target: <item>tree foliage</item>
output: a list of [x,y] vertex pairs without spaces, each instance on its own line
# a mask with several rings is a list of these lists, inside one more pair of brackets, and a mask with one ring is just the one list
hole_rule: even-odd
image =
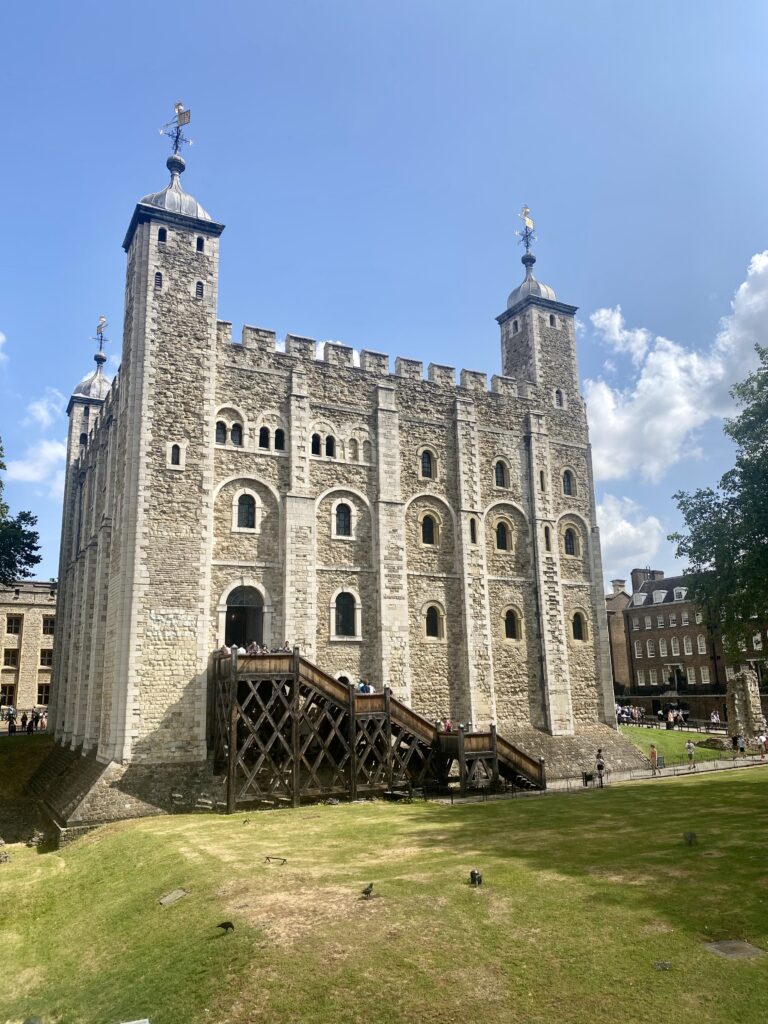
[[[16,581],[31,575],[33,567],[41,561],[41,556],[37,553],[39,549],[39,534],[33,529],[38,519],[28,511],[22,511],[12,518],[8,505],[3,499],[3,482],[0,476],[0,585],[10,585]],[[0,474],[6,467],[3,458],[3,448],[0,440]]]
[[676,556],[688,560],[691,587],[695,598],[708,608],[714,621],[720,620],[720,628],[730,649],[734,651],[768,623],[768,347],[755,346],[761,365],[742,382],[734,386],[730,393],[742,410],[738,416],[725,422],[724,431],[737,445],[736,465],[722,477],[717,488],[699,489],[692,493],[678,491],[674,496],[684,520],[686,532],[673,534],[669,539],[677,544]]

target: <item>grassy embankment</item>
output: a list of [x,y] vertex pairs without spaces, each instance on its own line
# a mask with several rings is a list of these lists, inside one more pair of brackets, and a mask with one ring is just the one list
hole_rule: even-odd
[[[0,1021],[18,1022],[35,1012],[48,1024],[108,1024],[147,1016],[153,1024],[284,1024],[381,1024],[523,1022],[530,1024],[656,1023],[755,1024],[764,1019],[768,959],[729,961],[715,957],[702,946],[708,940],[740,938],[768,948],[768,916],[765,839],[768,822],[768,768],[612,787],[601,791],[465,805],[376,803],[317,807],[235,816],[175,816],[107,826],[57,854],[12,847],[13,863],[0,865]],[[157,898],[180,885],[190,894],[173,906],[160,908]],[[465,884],[471,867],[482,869],[486,884],[478,891]],[[228,918],[237,926],[233,934],[219,935],[215,925]],[[372,880],[375,897],[365,902],[358,894]],[[698,845],[684,845],[682,832],[697,831]],[[285,855],[286,865],[264,863],[267,855]],[[654,969],[659,960],[671,962],[671,970]]]
[[[620,730],[647,758],[651,744],[655,744],[659,754],[665,758],[667,764],[679,764],[687,761],[685,745],[690,738],[695,744],[707,738],[706,734],[673,730],[644,728],[637,726],[620,726]],[[731,750],[720,750],[697,746],[695,752],[695,760],[700,761],[731,758]]]

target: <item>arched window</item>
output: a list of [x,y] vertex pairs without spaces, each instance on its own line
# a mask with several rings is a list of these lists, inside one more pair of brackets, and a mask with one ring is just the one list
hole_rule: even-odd
[[648,639],[646,643],[647,656],[650,658],[655,657],[655,645],[654,640]]
[[255,529],[255,523],[256,504],[253,496],[249,494],[244,494],[239,497],[238,502],[238,507],[237,524],[239,528],[248,529]]
[[477,526],[476,521],[473,516],[470,520],[470,540],[472,544],[477,544]]
[[572,624],[572,629],[573,639],[579,641],[584,641],[586,638],[586,625],[584,617],[582,613],[576,612],[573,617]]
[[444,629],[443,616],[440,608],[436,605],[431,605],[427,607],[425,614],[425,636],[433,638],[442,638],[444,634]]
[[165,244],[167,240],[167,232],[166,228],[162,227],[158,229],[157,241],[160,245]]
[[545,491],[545,475],[543,470],[540,470],[540,487],[541,491]]
[[79,444],[82,445],[86,445],[88,440],[88,436],[87,433],[81,433],[79,439]]
[[504,622],[505,634],[505,638],[516,640],[520,639],[520,627],[518,615],[514,610],[508,609],[505,614]]
[[513,322],[512,328],[513,328],[512,332],[513,334],[517,334],[519,330],[519,323],[517,319],[516,318]]
[[316,433],[312,435],[311,444],[311,455],[321,456],[321,439],[320,435]]
[[[706,639],[704,635],[700,634],[697,638],[697,647],[698,653],[703,655],[707,653]],[[757,644],[753,643],[753,647],[755,647],[755,649],[759,649]]]
[[259,431],[259,448],[268,449],[270,444],[270,432],[268,427],[262,426]]
[[563,474],[563,493],[569,496],[573,495],[575,491],[573,477],[571,470],[565,470]]
[[242,425],[238,423],[234,423],[231,428],[231,432],[230,436],[232,444],[236,446],[242,446],[243,442],[243,430]]
[[200,253],[204,252],[205,244],[203,236],[198,236],[196,240],[196,251]]
[[563,395],[562,391],[558,388],[555,392],[555,404],[557,408],[562,408],[564,404]]
[[500,521],[496,526],[496,548],[499,550],[509,550],[510,544],[510,531],[506,523]]
[[545,526],[544,532],[545,540],[545,547],[546,551],[551,551],[551,532],[549,526]]
[[424,478],[432,478],[434,470],[432,453],[428,450],[424,450],[421,455],[421,476]]
[[195,287],[195,297],[201,300],[204,296],[204,287],[203,282],[197,281]]
[[437,532],[435,519],[430,515],[426,515],[422,520],[421,526],[422,538],[422,543],[426,545],[434,545],[436,542],[436,534]]
[[351,438],[349,442],[349,455],[350,461],[357,462],[359,461],[359,446],[358,442],[355,438]]
[[642,642],[638,640],[634,642],[635,657],[639,659],[642,658],[643,652]]
[[179,444],[174,444],[171,448],[171,465],[177,466],[180,465],[181,457],[181,450]]
[[221,421],[217,421],[216,426],[216,432],[215,439],[217,444],[225,444],[227,439],[227,427],[225,422]]
[[344,685],[349,686],[350,684],[350,680],[348,676],[344,675],[337,676],[337,681]]
[[577,552],[576,537],[574,530],[570,528],[565,530],[564,539],[564,546],[565,554],[568,555],[575,556]]
[[285,450],[285,431],[281,428],[276,428],[274,436],[274,450],[281,451]]
[[163,281],[161,272],[156,272],[154,276],[154,288],[157,292],[162,289]]
[[347,592],[343,592],[336,597],[335,606],[335,636],[355,636],[355,599],[353,595]]
[[351,507],[343,502],[336,507],[335,522],[335,532],[337,536],[348,537],[352,535],[351,526]]
[[503,461],[500,460],[495,463],[495,483],[496,487],[504,488],[508,487],[508,479],[507,468]]
[[362,453],[363,455],[363,462],[370,463],[371,459],[371,445],[369,441],[365,440],[363,443]]
[[690,636],[685,636],[683,639],[683,649],[685,655],[692,655],[693,649],[692,640]]
[[332,435],[328,435],[325,440],[325,452],[326,456],[331,458],[335,457],[335,453],[336,449],[335,439]]
[[556,326],[556,320],[555,315],[551,314],[549,316],[549,324],[552,328]]

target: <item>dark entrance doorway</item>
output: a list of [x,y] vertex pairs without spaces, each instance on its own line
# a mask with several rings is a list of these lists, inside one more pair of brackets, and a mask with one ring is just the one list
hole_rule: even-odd
[[229,596],[227,602],[225,637],[225,643],[229,646],[246,646],[252,642],[263,644],[263,600],[261,595],[254,587],[237,587]]

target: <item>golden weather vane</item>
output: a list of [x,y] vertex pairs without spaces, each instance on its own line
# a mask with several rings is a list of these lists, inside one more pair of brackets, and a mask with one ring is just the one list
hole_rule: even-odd
[[183,127],[190,123],[191,115],[191,111],[185,108],[181,102],[177,102],[174,106],[175,116],[159,130],[161,134],[171,138],[173,142],[173,153],[177,154],[182,144],[192,145],[192,140],[186,137],[183,132]]
[[525,204],[518,216],[523,221],[524,227],[522,231],[516,231],[515,233],[525,247],[526,252],[530,252],[531,243],[537,239],[534,233],[534,222],[532,218],[530,208]]

